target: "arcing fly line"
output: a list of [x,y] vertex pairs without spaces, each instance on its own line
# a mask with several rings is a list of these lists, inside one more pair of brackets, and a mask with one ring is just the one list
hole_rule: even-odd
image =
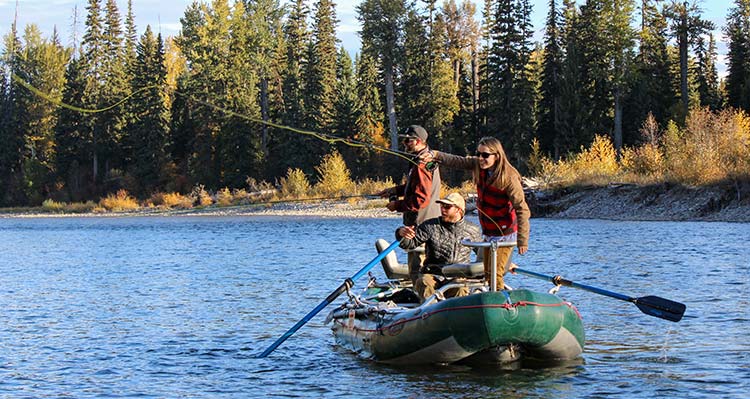
[[11,73],[11,78],[16,82],[28,90],[35,95],[51,103],[70,110],[77,112],[89,114],[106,112],[106,111],[111,110],[129,100],[130,98],[139,93],[146,90],[159,87],[155,85],[147,86],[139,89],[113,104],[103,108],[97,109],[87,109],[68,104],[56,99],[52,98],[49,94],[42,91],[32,85],[16,75],[15,73]]
[[[175,94],[223,113],[229,116],[237,117],[252,122],[261,124],[279,129],[290,131],[298,134],[310,136],[333,145],[337,143],[341,143],[356,148],[370,149],[399,157],[413,164],[418,165],[418,162],[413,159],[413,155],[405,152],[389,149],[364,142],[296,128],[256,118],[224,108],[204,100],[198,99],[178,91],[174,90]],[[153,85],[144,87],[132,93],[113,104],[103,108],[97,109],[87,109],[62,102],[53,98],[48,94],[40,90],[13,73],[11,73],[12,79],[35,95],[51,103],[70,110],[77,112],[89,114],[104,112],[110,110],[127,101],[136,94],[142,91],[160,87],[157,85]]]

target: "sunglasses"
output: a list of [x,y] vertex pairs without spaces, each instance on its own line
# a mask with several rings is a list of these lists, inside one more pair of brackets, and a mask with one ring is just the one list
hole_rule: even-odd
[[478,152],[475,154],[479,157],[486,159],[493,155],[497,155],[495,153],[483,152]]
[[444,209],[449,209],[455,206],[451,204],[441,203],[440,202],[440,207]]
[[411,137],[409,138],[405,138],[401,141],[403,141],[403,143],[408,143],[418,140],[415,138],[411,138]]

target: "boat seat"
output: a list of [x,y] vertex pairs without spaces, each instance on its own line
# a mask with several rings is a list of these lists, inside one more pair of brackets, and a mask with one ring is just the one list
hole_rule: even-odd
[[476,278],[484,276],[484,267],[482,262],[474,262],[472,263],[464,263],[452,264],[446,265],[442,267],[442,272],[444,276],[449,277],[457,277]]
[[[409,280],[409,274],[408,265],[399,263],[396,255],[394,251],[392,251],[381,260],[381,264],[388,279],[397,280]],[[391,245],[383,239],[379,239],[374,243],[378,253],[380,253]]]

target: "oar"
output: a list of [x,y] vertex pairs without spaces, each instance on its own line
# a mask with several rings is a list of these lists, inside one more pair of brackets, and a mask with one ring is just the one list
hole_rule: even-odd
[[646,296],[637,298],[578,283],[565,279],[558,275],[554,277],[518,268],[513,268],[512,271],[551,282],[557,285],[567,286],[581,289],[617,299],[633,303],[645,314],[656,317],[675,322],[680,321],[686,309],[684,304],[656,296]]
[[358,272],[350,278],[346,280],[324,300],[310,312],[299,321],[257,357],[264,358],[273,351],[311,319],[329,304],[335,300],[339,295],[354,285],[354,282],[363,276],[387,255],[398,246],[400,241],[396,240],[389,245],[386,249],[381,252],[371,261]]

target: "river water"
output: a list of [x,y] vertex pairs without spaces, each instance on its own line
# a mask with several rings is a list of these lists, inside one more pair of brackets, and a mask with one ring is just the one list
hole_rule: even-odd
[[[557,365],[518,364],[513,367],[475,369],[457,366],[402,368],[372,363],[335,346],[322,312],[264,360],[254,357],[375,256],[373,241],[380,236],[390,241],[399,219],[334,219],[267,217],[146,217],[122,218],[0,219],[0,398],[39,398],[138,397],[147,398],[316,397],[457,398],[746,398],[750,390],[750,322],[748,293],[750,269],[750,224],[533,219],[530,253],[514,258],[521,267],[632,296],[657,295],[687,304],[686,316],[679,324],[646,315],[632,304],[572,288],[562,288],[560,295],[576,304],[583,317],[587,346],[579,360]],[[506,278],[511,286],[547,290],[551,284],[519,275]]]

